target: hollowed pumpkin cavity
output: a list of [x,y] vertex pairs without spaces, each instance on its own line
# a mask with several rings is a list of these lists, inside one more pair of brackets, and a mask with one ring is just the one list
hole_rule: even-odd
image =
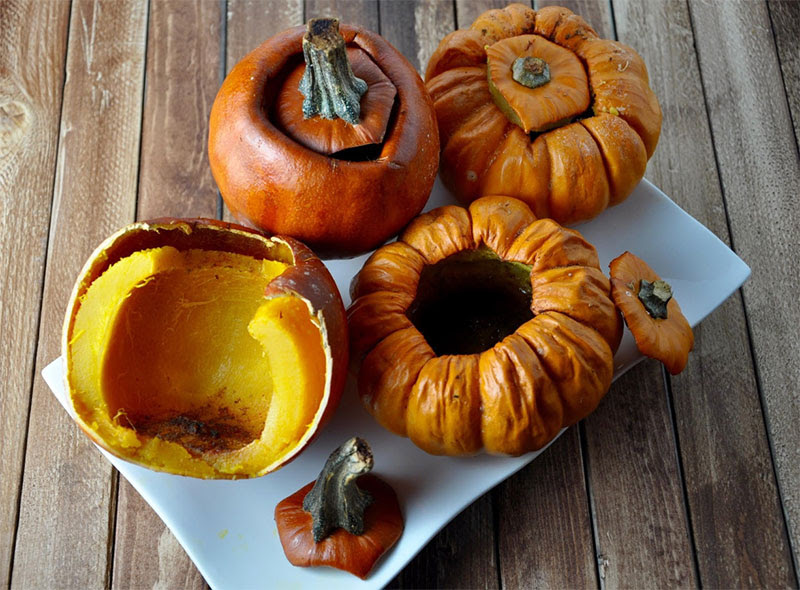
[[254,474],[275,462],[302,438],[314,420],[324,394],[326,361],[319,327],[304,301],[289,294],[269,299],[263,297],[268,284],[288,267],[286,263],[222,251],[182,250],[167,246],[135,252],[115,263],[90,285],[82,300],[69,344],[74,404],[83,421],[121,455],[163,470],[200,476]]
[[534,316],[531,310],[531,267],[522,263],[502,261],[490,248],[483,247],[454,254],[422,270],[416,296],[406,314],[438,356],[450,354],[460,355],[478,353],[489,349]]

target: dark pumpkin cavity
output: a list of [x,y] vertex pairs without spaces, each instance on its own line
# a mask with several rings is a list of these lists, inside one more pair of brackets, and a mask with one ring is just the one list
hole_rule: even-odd
[[424,268],[421,274],[416,296],[407,313],[408,318],[423,335],[437,355],[460,354],[474,354],[489,349],[534,316],[530,308],[532,293],[530,278],[531,267],[520,263],[503,261],[493,250],[483,247],[457,253]]

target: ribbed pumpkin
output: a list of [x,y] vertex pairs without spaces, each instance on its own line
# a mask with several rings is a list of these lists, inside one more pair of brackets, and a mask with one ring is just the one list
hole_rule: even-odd
[[565,225],[593,218],[608,207],[624,201],[641,179],[659,138],[662,114],[657,99],[650,88],[645,63],[633,49],[617,41],[601,39],[588,23],[564,7],[548,7],[535,11],[519,3],[482,13],[469,29],[458,30],[446,36],[430,59],[425,80],[434,102],[442,146],[441,175],[447,187],[466,204],[483,195],[506,194],[525,201],[538,217],[550,217]]
[[622,322],[610,298],[610,282],[600,270],[596,251],[581,235],[548,219],[537,220],[527,205],[513,197],[491,196],[475,200],[468,209],[455,206],[440,207],[415,219],[396,242],[383,246],[370,257],[352,284],[353,303],[348,312],[352,358],[359,364],[358,391],[366,407],[384,427],[411,440],[430,454],[470,455],[484,448],[491,453],[517,455],[543,447],[563,428],[583,418],[594,409],[609,388],[613,372],[613,355],[621,338]]

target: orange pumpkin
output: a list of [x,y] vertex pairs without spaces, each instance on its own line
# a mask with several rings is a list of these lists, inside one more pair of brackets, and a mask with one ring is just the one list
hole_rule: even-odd
[[536,11],[519,3],[485,12],[468,28],[447,35],[429,60],[425,80],[434,102],[442,146],[441,173],[445,185],[466,204],[483,195],[506,194],[525,201],[538,217],[549,217],[567,225],[592,218],[607,208],[624,200],[639,182],[658,141],[662,114],[657,100],[649,86],[646,65],[633,49],[615,41],[601,39],[581,17],[564,8],[546,7]]
[[610,262],[612,296],[615,304],[622,314],[632,334],[641,353],[662,362],[670,373],[674,375],[679,373],[686,367],[689,352],[693,349],[694,341],[692,329],[672,295],[671,287],[664,281],[643,261],[628,251]]
[[285,554],[292,565],[302,567],[327,566],[345,570],[365,580],[377,561],[400,537],[404,528],[402,513],[394,490],[384,481],[369,473],[374,465],[371,450],[364,439],[352,438],[331,454],[319,477],[279,503],[274,511],[279,537]]
[[437,172],[439,152],[438,133],[431,100],[420,77],[408,61],[381,36],[356,26],[340,25],[335,19],[314,19],[305,27],[296,27],[272,37],[238,63],[227,76],[212,106],[209,127],[209,162],[224,201],[237,218],[267,232],[294,236],[325,254],[352,254],[373,248],[402,229],[427,201]]
[[135,223],[116,232],[95,250],[78,278],[69,303],[63,333],[66,383],[76,421],[95,443],[120,458],[156,470],[204,478],[256,477],[275,470],[299,455],[336,409],[344,384],[348,352],[344,308],[335,283],[321,261],[303,245],[290,238],[268,237],[243,227],[212,220],[163,220]]
[[609,388],[613,372],[613,354],[621,339],[622,323],[610,297],[610,284],[599,268],[596,250],[575,231],[566,229],[549,219],[537,220],[526,204],[510,197],[492,196],[475,200],[467,210],[453,205],[436,209],[415,219],[396,242],[380,248],[367,261],[352,283],[353,304],[348,311],[352,359],[359,365],[358,391],[366,407],[383,426],[433,454],[462,455],[485,449],[491,453],[517,455],[543,447],[563,428],[590,414]]

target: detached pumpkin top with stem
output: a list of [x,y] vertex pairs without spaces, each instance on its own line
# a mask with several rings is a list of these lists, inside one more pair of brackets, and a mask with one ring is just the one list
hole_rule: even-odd
[[688,361],[688,354],[692,350],[694,342],[693,332],[672,293],[671,286],[660,278],[646,263],[627,251],[610,263],[611,289],[613,301],[622,314],[635,339],[638,348],[643,355],[660,360],[672,375],[680,373],[685,367]]
[[330,455],[318,478],[279,503],[274,512],[281,544],[288,559],[295,567],[328,566],[347,571],[363,579],[367,577],[377,561],[399,538],[404,528],[402,513],[395,493],[387,483],[369,473],[374,463],[372,452],[366,441],[354,436],[338,448]]
[[397,92],[395,87],[370,57],[361,48],[348,48],[339,30],[339,21],[334,18],[318,18],[309,20],[302,43],[304,61],[290,73],[277,98],[275,113],[278,122],[293,140],[320,153],[331,154],[354,148],[380,144],[384,138]]

